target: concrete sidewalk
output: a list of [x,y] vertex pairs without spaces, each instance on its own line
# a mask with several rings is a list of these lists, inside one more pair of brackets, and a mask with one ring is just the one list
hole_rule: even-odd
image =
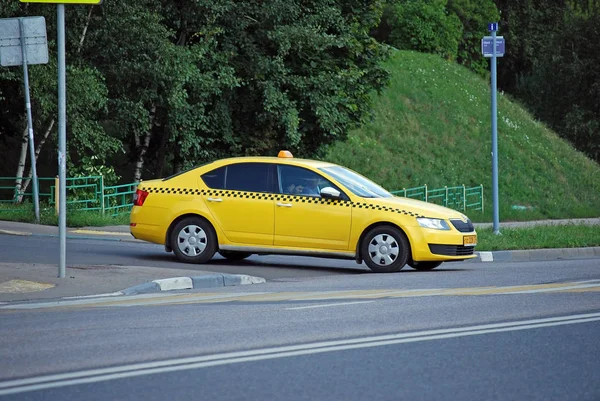
[[[0,256],[0,302],[23,301],[72,297],[84,297],[104,295],[130,295],[150,292],[256,284],[265,282],[264,278],[238,274],[226,274],[208,271],[183,269],[166,269],[144,266],[89,265],[67,266],[65,278],[57,278],[57,265],[35,264],[3,263]],[[102,227],[67,228],[67,239],[90,239],[112,241],[139,242],[130,234],[128,226],[108,226]],[[16,222],[0,221],[0,234],[28,236],[46,236],[59,237],[58,227]]]
[[[244,275],[233,275],[197,270],[190,277],[190,270],[178,270],[141,266],[123,266],[105,265],[71,266],[66,268],[66,278],[58,279],[56,265],[2,263],[0,255],[0,303],[4,302],[69,297],[96,296],[100,294],[123,295],[161,291],[252,284],[266,282],[263,278]],[[481,252],[476,252],[478,256],[473,262],[510,262],[588,258],[600,258],[600,247],[576,248]],[[68,239],[94,239],[112,241],[138,241],[131,236],[128,226],[109,226],[101,227],[67,228]],[[58,228],[54,226],[46,226],[27,223],[0,221],[0,234],[32,236],[58,236]],[[562,224],[581,224],[600,225],[600,217],[591,219],[561,220],[548,220],[532,222],[502,223],[501,227],[525,227],[543,224],[549,225]],[[476,228],[491,227],[491,223],[476,224]]]

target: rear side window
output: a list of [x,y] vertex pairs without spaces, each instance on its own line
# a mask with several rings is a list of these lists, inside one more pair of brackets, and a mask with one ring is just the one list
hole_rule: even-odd
[[221,167],[204,174],[201,177],[206,185],[210,188],[217,189],[225,189],[225,185],[226,167]]
[[240,163],[222,167],[204,174],[201,177],[207,186],[213,189],[222,189],[253,192],[272,192],[273,182],[273,169],[272,165],[263,163]]

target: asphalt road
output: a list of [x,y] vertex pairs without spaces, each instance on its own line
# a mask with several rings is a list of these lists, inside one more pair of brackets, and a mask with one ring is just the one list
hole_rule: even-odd
[[[202,265],[181,263],[177,261],[174,254],[165,252],[163,246],[147,243],[98,240],[68,239],[67,244],[67,266],[88,265],[118,265],[160,267],[165,269],[204,270],[222,273],[245,274],[269,279],[367,273],[371,271],[364,264],[358,265],[355,261],[305,257],[273,256],[252,256],[246,260],[235,262],[225,260],[217,254],[210,262]],[[2,262],[11,263],[59,263],[59,239],[55,237],[0,235],[0,253]]]
[[536,400],[600,400],[600,271],[597,259],[571,261],[477,264],[461,263],[439,271],[390,274],[342,274],[271,281],[251,288],[235,287],[131,297],[36,303],[17,308],[13,305],[0,306],[0,400],[72,399],[125,400],[205,399],[216,400]]

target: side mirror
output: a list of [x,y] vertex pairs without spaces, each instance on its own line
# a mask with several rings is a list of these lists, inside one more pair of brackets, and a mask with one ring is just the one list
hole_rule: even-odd
[[331,187],[323,187],[325,188],[321,189],[320,194],[322,198],[331,199],[339,199],[341,194],[340,191],[337,190]]

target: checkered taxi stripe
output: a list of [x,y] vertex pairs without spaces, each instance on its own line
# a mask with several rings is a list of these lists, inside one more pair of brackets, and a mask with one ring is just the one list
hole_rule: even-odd
[[379,205],[375,205],[363,202],[355,202],[343,200],[335,200],[309,196],[251,192],[224,190],[160,187],[143,188],[150,193],[173,195],[185,195],[209,197],[255,199],[259,200],[278,201],[293,203],[325,204],[333,206],[377,210],[401,214],[416,217],[424,217],[420,215],[406,210]]

